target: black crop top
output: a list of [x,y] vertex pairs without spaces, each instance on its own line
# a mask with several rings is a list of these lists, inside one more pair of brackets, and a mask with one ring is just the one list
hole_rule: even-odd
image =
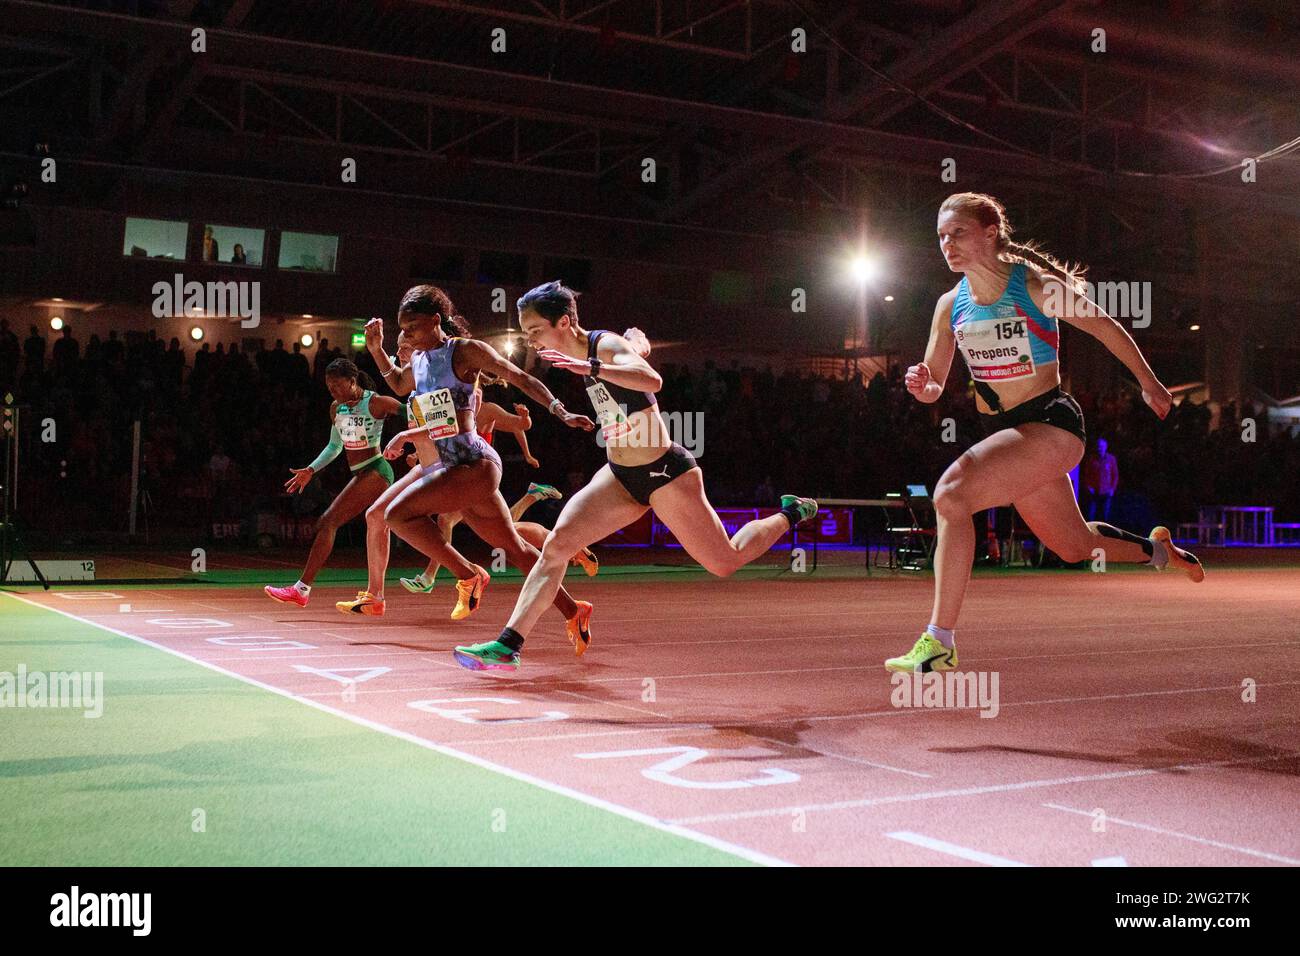
[[[587,375],[583,379],[588,388],[598,385],[604,388],[616,403],[625,407],[628,415],[646,409],[656,404],[655,394],[633,390],[607,381],[600,380],[593,376]],[[588,333],[588,360],[597,359],[597,344],[600,337],[611,333],[607,330],[593,330]],[[595,408],[594,398],[592,403]]]

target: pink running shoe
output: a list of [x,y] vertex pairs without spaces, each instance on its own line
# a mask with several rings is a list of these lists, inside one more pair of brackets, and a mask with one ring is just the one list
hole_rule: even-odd
[[291,603],[303,607],[307,606],[309,598],[293,586],[278,587],[267,586],[263,589],[268,596],[283,603]]

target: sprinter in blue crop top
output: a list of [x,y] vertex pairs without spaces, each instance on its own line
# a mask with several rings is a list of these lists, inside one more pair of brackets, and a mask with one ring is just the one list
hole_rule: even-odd
[[[484,569],[467,561],[440,533],[430,514],[461,513],[462,519],[489,547],[502,549],[508,561],[527,575],[538,558],[538,551],[520,537],[499,489],[502,468],[498,454],[476,431],[476,417],[481,399],[475,388],[481,371],[515,386],[570,427],[592,429],[595,424],[585,416],[567,412],[540,381],[525,373],[483,341],[472,339],[445,292],[434,285],[417,285],[406,292],[398,308],[398,324],[413,349],[411,364],[398,369],[383,348],[383,319],[373,317],[365,327],[367,347],[386,380],[399,395],[410,396],[419,422],[435,445],[442,467],[423,472],[387,503],[383,516],[388,528],[429,557],[435,558],[457,578],[458,599],[451,620],[464,620],[476,611],[490,577]],[[552,602],[565,618],[569,641],[590,643],[591,604],[576,602],[561,588]],[[387,565],[387,530],[382,531],[382,547],[368,535],[368,562],[381,568]],[[401,448],[390,449],[396,457]]]
[[604,330],[588,331],[579,326],[575,293],[556,280],[535,288],[518,300],[520,328],[540,357],[559,368],[584,376],[587,393],[600,424],[599,440],[607,450],[608,461],[563,509],[523,587],[509,623],[495,641],[456,647],[454,658],[466,668],[518,668],[522,643],[559,587],[571,555],[638,520],[651,506],[688,553],[710,572],[726,577],[769,550],[786,533],[818,512],[815,500],[785,494],[778,513],[751,521],[730,538],[705,494],[702,474],[692,454],[671,438],[655,397],[663,381],[645,359],[651,348],[643,333],[631,329],[622,336]]
[[995,506],[1011,504],[1043,545],[1071,564],[1101,556],[1109,563],[1135,563],[1179,569],[1199,583],[1205,572],[1196,557],[1172,544],[1168,529],[1159,525],[1145,538],[1100,522],[1085,522],[1079,510],[1069,475],[1082,457],[1086,441],[1082,413],[1074,399],[1060,388],[1058,319],[1075,326],[1100,341],[1136,378],[1145,401],[1162,420],[1173,402],[1126,330],[1085,296],[1079,275],[1032,245],[1014,242],[1004,208],[993,196],[960,192],[945,199],[938,216],[939,247],[951,271],[964,274],[958,285],[941,297],[935,310],[924,361],[910,367],[904,379],[908,389],[920,402],[935,403],[945,387],[955,351],[962,352],[989,435],[968,449],[944,473],[936,486],[937,541],[934,559],[936,592],[930,624],[909,653],[884,662],[891,671],[930,672],[958,667],[954,631],[976,553],[972,515]]

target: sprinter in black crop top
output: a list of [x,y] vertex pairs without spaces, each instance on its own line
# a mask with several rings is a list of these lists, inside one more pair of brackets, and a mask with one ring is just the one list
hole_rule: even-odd
[[[691,556],[714,574],[726,577],[763,554],[796,525],[817,514],[817,502],[792,495],[782,496],[779,512],[747,523],[730,539],[705,494],[701,471],[692,453],[672,439],[655,397],[663,381],[646,360],[651,346],[642,332],[630,328],[623,336],[606,330],[586,331],[579,326],[575,293],[557,281],[534,288],[518,300],[520,328],[542,360],[582,376],[597,420],[597,441],[607,450],[608,462],[563,509],[524,585],[510,621],[497,640],[455,648],[455,659],[468,669],[518,668],[523,642],[560,586],[571,554],[618,531],[640,518],[651,507]],[[587,643],[574,641],[576,655],[584,654]]]

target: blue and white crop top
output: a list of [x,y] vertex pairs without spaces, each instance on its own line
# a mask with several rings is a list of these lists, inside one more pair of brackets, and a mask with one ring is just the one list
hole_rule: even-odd
[[416,422],[426,428],[430,437],[439,440],[456,436],[460,431],[456,412],[465,409],[477,410],[475,382],[462,382],[454,371],[454,353],[460,338],[449,338],[443,346],[429,351],[416,351],[412,354],[411,363],[415,379],[415,387],[411,397],[411,409]]
[[1001,297],[992,305],[979,305],[972,300],[967,278],[963,275],[952,306],[951,326],[956,342],[976,383],[998,383],[1032,376],[1037,367],[1056,363],[1058,359],[1059,337],[1057,320],[1044,314],[1034,303],[1026,286],[1027,266],[1017,262],[1012,269],[1007,286]]

